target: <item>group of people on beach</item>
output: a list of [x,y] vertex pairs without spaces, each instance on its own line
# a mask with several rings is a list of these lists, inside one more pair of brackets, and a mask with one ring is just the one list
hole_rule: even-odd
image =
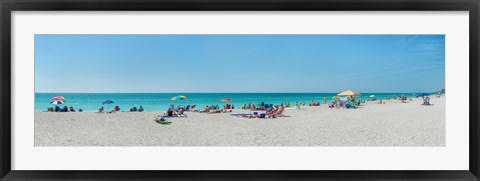
[[220,108],[219,105],[210,105],[212,106],[207,105],[201,110],[196,110],[193,112],[206,113],[223,113],[232,112],[232,109],[234,109],[234,105],[227,104],[222,108]]
[[285,110],[286,106],[273,105],[272,108],[268,108],[264,110],[267,112],[263,113],[256,112],[245,114],[232,114],[232,116],[236,116],[240,118],[247,118],[251,119],[256,118],[262,119],[271,118],[275,118],[279,117],[284,116],[283,114]]
[[[64,108],[59,108],[61,107],[57,105],[53,108],[49,108],[48,107],[47,112],[76,112],[76,111],[72,106],[68,107],[66,105],[62,107]],[[83,110],[81,109],[77,110],[80,112],[83,112]]]
[[[121,110],[121,108],[117,105],[116,105],[113,110],[109,111],[105,111],[104,107],[102,106],[98,109],[98,113],[111,113],[120,112]],[[129,112],[143,112],[144,110],[144,108],[140,105],[138,109],[137,108],[136,106],[132,107]]]
[[332,109],[336,108],[337,109],[343,109],[343,108],[347,109],[351,109],[351,108],[355,109],[359,106],[360,106],[361,101],[356,101],[352,98],[351,100],[343,101],[338,99],[333,101],[332,103],[328,104],[328,107]]
[[[244,104],[241,108],[243,110],[249,110],[253,111],[262,110],[262,111],[266,110],[270,108],[274,108],[274,105],[272,104],[270,104],[263,102],[255,104],[250,102],[248,104]],[[289,107],[291,106],[290,102],[287,102],[283,103],[283,101],[280,105],[280,107]]]

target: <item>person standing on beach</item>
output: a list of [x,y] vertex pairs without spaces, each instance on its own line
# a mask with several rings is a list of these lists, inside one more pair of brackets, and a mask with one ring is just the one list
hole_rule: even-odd
[[325,95],[324,97],[323,101],[324,99],[324,104],[327,104],[327,100]]

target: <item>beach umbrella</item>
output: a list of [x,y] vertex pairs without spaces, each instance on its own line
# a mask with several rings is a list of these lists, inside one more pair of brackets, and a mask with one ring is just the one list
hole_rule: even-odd
[[356,91],[351,90],[347,90],[347,91],[342,92],[336,95],[341,96],[359,96],[362,94]]
[[56,96],[52,98],[52,101],[66,101],[66,99],[62,96]]
[[220,101],[224,102],[231,102],[231,99],[229,98],[225,98]]
[[187,97],[183,95],[177,95],[179,96],[175,96],[171,98],[172,101],[181,100],[187,99]]
[[[111,100],[106,100],[102,102],[102,105],[109,104],[111,104],[115,102]],[[107,108],[107,110],[108,110],[108,109]]]
[[375,95],[370,95],[370,98],[375,98]]
[[64,102],[59,100],[50,101],[52,102],[50,103],[56,105],[59,104],[63,104]]

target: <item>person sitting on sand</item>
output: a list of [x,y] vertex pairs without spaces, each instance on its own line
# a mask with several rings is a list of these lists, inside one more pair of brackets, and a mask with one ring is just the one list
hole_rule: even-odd
[[80,108],[78,111],[79,112],[83,112],[83,109]]
[[254,111],[252,110],[257,110],[257,109],[255,105],[256,104],[252,104],[252,105],[250,110]]
[[180,108],[178,111],[174,111],[173,114],[178,117],[186,117],[184,114],[185,109],[184,108]]
[[63,108],[62,112],[68,112],[68,107],[65,105]]
[[71,106],[69,109],[70,112],[76,112],[74,108]]
[[139,106],[139,110],[137,111],[142,112],[144,111],[144,110],[142,106]]
[[104,107],[102,106],[103,107],[99,108],[98,112],[101,113],[104,111]]
[[55,112],[60,112],[60,107],[57,105],[56,104],[54,111]]
[[271,118],[272,117],[272,113],[273,115],[278,109],[278,105],[275,105],[273,109],[269,108],[266,112],[265,114],[267,115],[265,116]]
[[120,108],[117,104],[114,109],[116,111],[120,111]]
[[422,105],[430,105],[430,99],[427,95],[427,97],[423,97],[422,95],[423,103]]
[[329,108],[332,108],[332,110],[335,106],[335,102],[333,102],[327,106],[329,106]]
[[167,111],[167,115],[168,117],[172,117],[173,115],[173,111],[170,107]]
[[280,108],[276,111],[273,113],[272,112],[272,116],[273,118],[280,117],[282,115],[285,109],[285,107],[282,107]]
[[382,104],[383,102],[383,100],[381,98],[377,104]]
[[199,112],[202,112],[200,113],[205,112],[210,112],[211,106],[210,108],[207,104],[203,110],[199,110]]

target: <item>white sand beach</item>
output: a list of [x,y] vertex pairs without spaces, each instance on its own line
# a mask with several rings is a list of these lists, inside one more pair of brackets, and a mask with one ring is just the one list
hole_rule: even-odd
[[[162,125],[153,121],[153,117],[165,112],[122,112],[111,114],[81,112],[69,113],[35,112],[35,146],[445,146],[445,97],[437,98],[431,97],[432,106],[422,106],[420,97],[409,103],[402,103],[396,100],[389,100],[384,104],[377,104],[373,102],[368,102],[356,109],[329,109],[327,105],[312,107],[306,106],[299,110],[288,108],[285,112],[286,117],[281,117],[274,119],[254,119],[238,118],[227,113],[210,114],[190,112],[186,112],[187,118],[170,118],[171,125]],[[232,113],[247,113],[253,111],[236,109]]]

